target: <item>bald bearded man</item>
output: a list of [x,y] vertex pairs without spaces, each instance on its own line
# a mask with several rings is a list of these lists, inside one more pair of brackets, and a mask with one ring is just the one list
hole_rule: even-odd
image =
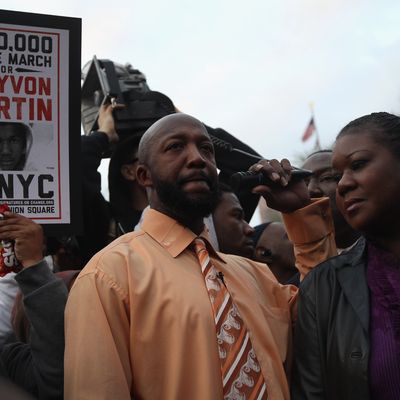
[[[139,146],[138,180],[146,189],[150,206],[144,217],[140,230],[121,236],[95,256],[82,271],[70,293],[66,313],[65,400],[94,399],[128,399],[199,400],[248,398],[249,389],[254,391],[256,398],[289,399],[287,376],[290,366],[293,319],[297,289],[293,286],[281,286],[265,266],[244,258],[216,252],[211,246],[202,220],[213,211],[217,201],[217,171],[212,143],[203,124],[193,117],[183,114],[173,114],[158,121],[145,133]],[[328,205],[325,199],[311,205],[306,186],[303,182],[290,182],[290,163],[265,160],[252,167],[278,184],[273,187],[259,186],[253,190],[264,195],[270,206],[290,213],[285,217],[298,253],[298,265],[302,273],[335,252],[332,224],[327,216]],[[248,356],[246,363],[238,369],[236,363],[226,368],[233,347],[244,338],[247,344],[237,349]],[[230,304],[228,312],[215,310],[220,293],[224,293],[219,305]],[[243,331],[243,337],[235,339],[235,329]],[[311,221],[311,227],[299,221]]]

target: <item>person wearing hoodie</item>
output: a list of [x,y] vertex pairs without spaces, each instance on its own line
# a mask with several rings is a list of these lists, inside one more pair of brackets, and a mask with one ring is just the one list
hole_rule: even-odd
[[13,122],[0,122],[0,170],[5,171],[20,171],[24,169],[32,142],[32,138],[31,129],[26,124]]

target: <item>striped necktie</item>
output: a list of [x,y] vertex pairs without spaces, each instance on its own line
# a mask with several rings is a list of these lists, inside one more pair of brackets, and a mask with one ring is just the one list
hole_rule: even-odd
[[213,311],[216,326],[217,340],[222,373],[224,399],[230,400],[261,399],[267,399],[267,394],[266,385],[255,353],[250,340],[249,334],[239,313],[222,279],[217,279],[220,277],[211,261],[203,239],[197,237],[194,241],[195,251],[200,263]]

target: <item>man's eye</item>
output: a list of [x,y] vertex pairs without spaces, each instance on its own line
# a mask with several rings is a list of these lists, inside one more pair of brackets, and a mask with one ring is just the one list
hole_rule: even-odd
[[272,255],[272,251],[269,249],[262,246],[258,247],[257,247],[256,251],[259,256],[266,257],[270,257]]
[[207,153],[214,154],[214,149],[212,144],[210,144],[206,143],[201,146],[202,151],[206,152]]
[[183,143],[179,142],[172,142],[174,143],[170,143],[167,147],[166,149],[167,151],[170,150],[177,150],[183,148]]
[[319,182],[331,182],[333,181],[337,182],[338,180],[337,181],[337,176],[335,175],[323,175],[325,176],[321,176],[319,180],[321,181]]
[[235,212],[234,214],[233,212],[233,217],[239,221],[241,221],[242,220],[244,216],[243,217],[243,213],[239,212]]
[[271,257],[272,255],[272,251],[270,249],[266,249],[262,252],[262,256],[267,257]]

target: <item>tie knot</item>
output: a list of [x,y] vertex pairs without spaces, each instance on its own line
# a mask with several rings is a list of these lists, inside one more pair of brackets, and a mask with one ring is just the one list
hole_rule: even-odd
[[207,250],[205,242],[202,238],[198,237],[196,238],[195,238],[193,242],[194,248],[195,251],[197,255],[203,251],[207,252]]
[[202,238],[198,237],[193,241],[193,247],[194,249],[202,271],[203,275],[206,276],[210,270],[214,269],[210,260],[209,254],[205,242]]

